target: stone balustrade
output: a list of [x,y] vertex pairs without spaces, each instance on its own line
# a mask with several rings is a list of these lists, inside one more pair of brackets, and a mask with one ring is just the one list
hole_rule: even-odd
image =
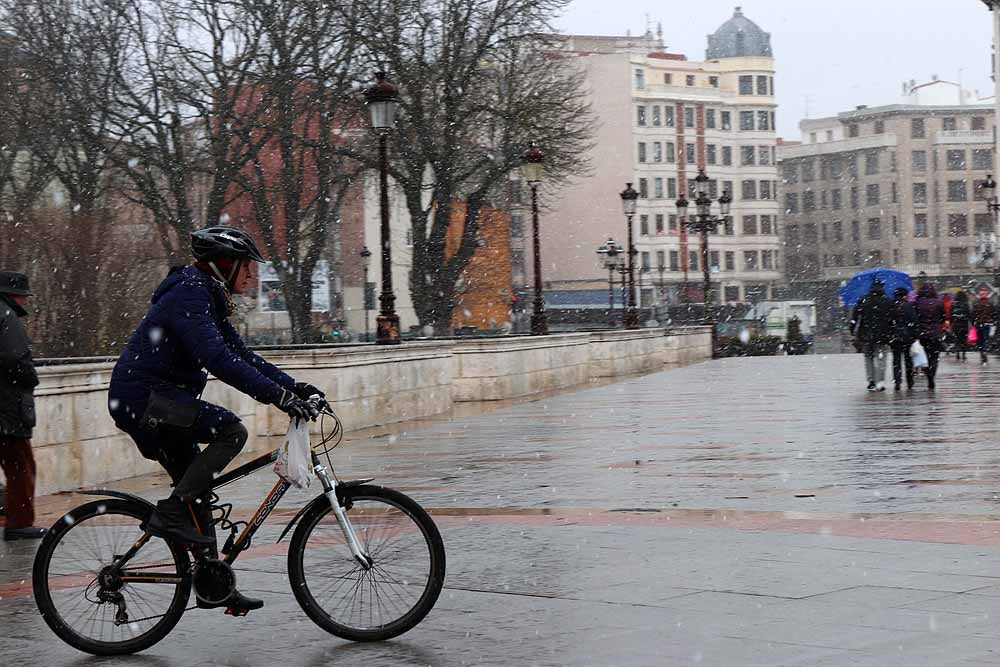
[[[623,376],[698,362],[710,358],[710,334],[705,326],[667,330],[657,329],[560,334],[548,336],[413,342],[398,346],[369,346],[324,348],[264,353],[268,359],[297,378],[322,388],[348,431],[446,413],[456,402],[512,399],[585,384],[594,379]],[[107,392],[112,363],[90,363],[40,367],[36,403],[38,422],[32,442],[38,466],[38,494],[42,494],[99,484],[158,470],[158,463],[143,459],[126,435],[118,431],[107,412]],[[275,408],[261,404],[213,378],[205,390],[204,399],[227,407],[243,419],[251,435],[245,452],[266,451],[287,428],[287,418]]]

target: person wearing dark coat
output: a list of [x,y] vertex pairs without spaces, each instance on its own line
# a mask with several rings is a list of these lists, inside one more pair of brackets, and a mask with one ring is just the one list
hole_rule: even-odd
[[935,380],[939,356],[942,349],[943,326],[945,321],[945,314],[944,307],[932,283],[924,282],[919,288],[914,306],[918,317],[918,338],[927,355],[928,363],[925,373],[928,380],[928,388],[934,391],[936,384]]
[[961,289],[955,296],[950,312],[950,318],[951,330],[955,338],[955,347],[956,359],[963,361],[966,359],[969,331],[971,320],[971,309],[969,305],[967,293]]
[[[241,294],[250,283],[253,263],[265,261],[250,236],[237,228],[218,226],[195,231],[191,238],[195,264],[173,268],[152,296],[152,306],[128,341],[113,370],[109,388],[109,411],[117,426],[131,436],[143,456],[159,462],[172,478],[175,487],[169,498],[160,501],[145,526],[152,534],[217,552],[207,498],[214,478],[241,451],[249,436],[238,416],[220,406],[199,399],[207,381],[207,372],[261,402],[275,405],[295,419],[315,419],[317,410],[304,399],[324,393],[310,384],[299,382],[248,349],[227,318],[233,312],[231,294]],[[201,608],[226,607],[233,613],[261,608],[264,602],[235,592],[220,604],[198,603]],[[197,443],[208,444],[202,451]]]
[[917,338],[918,326],[917,316],[914,307],[908,300],[908,291],[904,288],[897,288],[894,293],[893,312],[893,331],[890,345],[892,350],[892,365],[894,384],[894,390],[899,391],[901,387],[904,366],[907,389],[912,389],[914,382],[914,371],[910,348]]
[[875,279],[868,294],[863,297],[854,308],[850,329],[851,333],[860,341],[865,357],[866,372],[869,391],[884,391],[887,346],[892,339],[893,323],[893,305],[885,295],[883,283]]
[[987,290],[984,288],[979,291],[979,297],[973,308],[972,315],[972,320],[977,332],[977,347],[980,352],[982,365],[988,364],[987,352],[989,345],[991,329],[997,320],[995,309],[989,300],[989,295]]
[[31,343],[21,319],[27,316],[26,305],[31,294],[27,275],[6,271],[0,273],[0,463],[7,480],[5,508],[6,522],[4,533],[4,540],[35,539],[43,537],[47,530],[34,526],[34,496],[36,469],[30,439],[36,422],[33,393],[39,381],[31,358]]

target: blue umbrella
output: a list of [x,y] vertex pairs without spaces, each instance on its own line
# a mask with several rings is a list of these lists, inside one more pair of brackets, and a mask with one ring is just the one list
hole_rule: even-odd
[[905,288],[908,292],[912,290],[912,282],[910,276],[904,272],[885,267],[877,267],[860,272],[853,277],[838,291],[845,307],[851,307],[871,290],[872,284],[877,277],[883,284],[885,292],[890,298],[895,290],[900,287]]

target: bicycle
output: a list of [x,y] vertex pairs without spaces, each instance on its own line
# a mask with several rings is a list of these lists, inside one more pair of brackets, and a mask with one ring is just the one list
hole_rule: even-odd
[[[216,477],[209,500],[210,526],[231,531],[218,559],[215,549],[178,544],[153,536],[144,527],[155,506],[139,496],[109,489],[86,490],[79,493],[106,497],[76,507],[57,521],[40,544],[33,566],[33,595],[44,620],[60,639],[81,651],[97,655],[129,654],[147,649],[167,636],[187,610],[192,588],[197,599],[209,604],[221,604],[236,587],[232,563],[251,546],[254,535],[292,484],[280,478],[248,522],[231,521],[232,504],[222,503],[215,491],[278,460],[280,448]],[[287,555],[288,576],[294,596],[307,616],[322,628],[343,639],[363,642],[380,641],[403,634],[418,624],[433,607],[442,589],[445,573],[445,550],[439,531],[430,516],[417,502],[397,491],[370,483],[374,478],[341,481],[335,475],[330,453],[343,439],[342,423],[324,401],[315,403],[320,411],[320,441],[311,450],[312,468],[324,491],[295,514],[275,543],[279,543],[294,528]],[[330,435],[323,432],[327,416],[335,423]],[[332,602],[339,593],[345,600]],[[324,454],[329,468],[321,463]]]

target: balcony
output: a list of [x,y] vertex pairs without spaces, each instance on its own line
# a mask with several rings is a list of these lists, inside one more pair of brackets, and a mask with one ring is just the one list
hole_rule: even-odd
[[784,160],[828,154],[889,147],[896,147],[898,138],[892,133],[885,134],[865,136],[834,141],[788,146],[778,146],[779,160]]
[[990,130],[959,130],[955,131],[940,131],[935,135],[934,144],[992,144],[994,140],[993,132]]

